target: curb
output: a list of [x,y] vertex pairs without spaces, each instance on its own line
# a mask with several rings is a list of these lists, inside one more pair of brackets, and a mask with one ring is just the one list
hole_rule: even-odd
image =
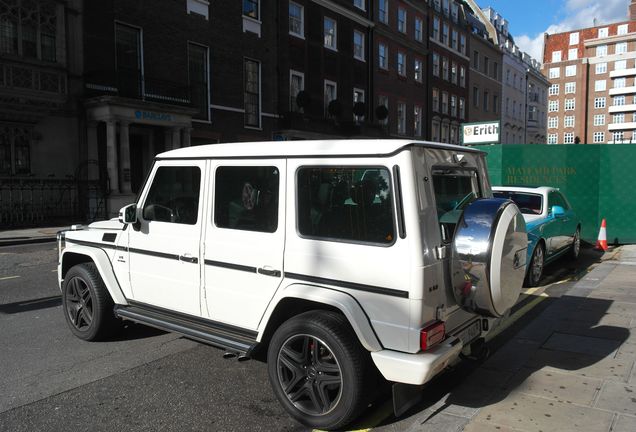
[[52,237],[49,236],[45,237],[26,238],[20,239],[12,239],[4,240],[0,239],[0,247],[22,245],[31,244],[46,243],[55,242],[57,239],[56,235]]

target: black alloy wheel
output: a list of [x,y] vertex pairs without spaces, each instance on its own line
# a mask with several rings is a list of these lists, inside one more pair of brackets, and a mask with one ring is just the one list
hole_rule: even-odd
[[91,324],[93,319],[93,300],[86,281],[79,276],[76,276],[69,280],[65,300],[65,309],[71,324],[79,331],[86,331]]
[[297,315],[280,325],[269,343],[267,360],[268,374],[275,395],[287,412],[299,422],[311,428],[327,430],[342,428],[357,418],[367,405],[373,394],[373,387],[377,382],[377,377],[368,351],[364,348],[344,315],[332,311],[316,310]]
[[62,287],[62,304],[66,320],[72,333],[80,339],[90,341],[108,338],[121,328],[121,321],[114,316],[114,303],[95,265],[91,262],[74,265],[64,276],[64,281]]
[[306,414],[316,416],[328,414],[337,405],[342,393],[342,372],[337,360],[328,345],[319,338],[308,335],[295,335],[286,340],[279,350],[277,364],[279,383],[289,401],[299,410]]

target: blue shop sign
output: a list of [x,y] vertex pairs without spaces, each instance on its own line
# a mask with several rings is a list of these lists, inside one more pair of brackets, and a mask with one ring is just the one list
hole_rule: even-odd
[[173,121],[173,117],[171,114],[137,110],[135,113],[135,118],[141,120],[167,121]]

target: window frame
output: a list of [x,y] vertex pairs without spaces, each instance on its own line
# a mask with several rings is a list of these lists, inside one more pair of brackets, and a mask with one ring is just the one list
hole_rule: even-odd
[[[366,43],[365,33],[362,32],[354,28],[353,33],[353,54],[354,59],[364,62],[366,61],[365,53],[365,49]],[[356,43],[356,35],[360,36],[361,38],[361,56],[356,55],[356,47],[358,46]]]
[[[324,15],[323,18],[323,47],[333,51],[338,51],[337,36],[338,33],[337,28],[337,19]],[[326,43],[327,37],[327,29],[326,25],[328,21],[333,22],[333,35],[329,35],[331,38],[332,42],[331,46]]]
[[305,76],[304,72],[301,72],[290,68],[289,81],[289,92],[290,112],[302,112],[300,107],[294,107],[294,104],[292,102],[292,97],[295,100],[297,96],[292,96],[291,92],[292,84],[292,77],[296,76],[301,78],[302,89],[298,91],[304,91],[305,85]]
[[[298,38],[305,39],[304,12],[304,5],[295,2],[290,0],[289,2],[288,11],[289,34]],[[291,30],[291,23],[292,17],[290,13],[289,8],[293,5],[299,7],[301,12],[300,17],[300,27],[301,33],[296,33]]]
[[[260,60],[255,59],[247,57],[243,57],[243,90],[244,100],[243,104],[244,112],[244,128],[251,129],[262,130],[262,64]],[[247,70],[246,70],[248,62],[252,62],[256,64],[258,68],[258,125],[247,124],[247,111],[245,101],[245,97],[248,93],[247,88]],[[249,94],[254,94],[250,92]]]

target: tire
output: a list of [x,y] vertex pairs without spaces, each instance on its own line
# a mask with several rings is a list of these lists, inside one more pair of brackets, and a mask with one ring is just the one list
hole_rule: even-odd
[[287,412],[299,422],[311,428],[327,429],[338,429],[344,427],[358,417],[366,406],[372,392],[368,386],[374,382],[371,364],[368,353],[360,344],[355,334],[344,316],[328,311],[311,311],[292,318],[281,325],[274,334],[268,349],[268,374],[274,393]]
[[113,335],[121,326],[121,321],[115,317],[113,308],[114,304],[94,263],[83,263],[72,267],[65,276],[62,291],[62,305],[66,321],[74,335],[82,340],[93,341],[105,339]]
[[575,232],[574,239],[570,252],[570,258],[573,260],[577,260],[579,256],[580,252],[581,243],[580,234],[580,227],[577,227],[576,231]]
[[542,243],[538,243],[533,252],[532,258],[530,262],[530,266],[527,270],[526,281],[526,285],[529,287],[537,287],[541,279],[543,273],[543,269],[545,262],[545,248]]

